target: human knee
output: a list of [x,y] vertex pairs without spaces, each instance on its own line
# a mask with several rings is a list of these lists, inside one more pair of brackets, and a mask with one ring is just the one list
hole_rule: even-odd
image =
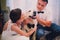
[[44,35],[44,31],[42,29],[38,29],[40,30],[37,30],[36,35],[39,36],[43,36]]

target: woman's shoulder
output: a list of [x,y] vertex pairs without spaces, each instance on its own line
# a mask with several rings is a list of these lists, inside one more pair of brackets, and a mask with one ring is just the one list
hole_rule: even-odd
[[4,25],[3,31],[4,29],[4,31],[7,30],[8,25],[10,24],[11,20],[8,20]]
[[11,25],[11,29],[12,31],[18,28],[18,25],[16,23],[12,23]]

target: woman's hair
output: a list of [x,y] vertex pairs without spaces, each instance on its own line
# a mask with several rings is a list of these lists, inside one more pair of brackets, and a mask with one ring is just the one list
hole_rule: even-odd
[[15,23],[17,22],[17,19],[18,21],[21,17],[21,12],[22,14],[21,9],[17,8],[18,9],[14,9],[10,11],[10,15],[9,15],[12,22]]

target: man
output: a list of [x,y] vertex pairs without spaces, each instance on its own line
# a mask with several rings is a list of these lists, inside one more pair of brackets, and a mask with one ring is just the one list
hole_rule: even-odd
[[[40,37],[43,36],[45,32],[45,30],[50,31],[50,33],[48,35],[46,35],[46,40],[53,40],[57,36],[57,33],[59,35],[60,32],[60,26],[56,25],[55,23],[52,23],[53,18],[52,18],[52,14],[50,12],[48,13],[48,10],[46,10],[46,7],[48,3],[48,0],[38,0],[38,2],[37,2],[37,10],[36,11],[38,11],[37,13],[39,13],[38,15],[36,15],[36,18],[38,22],[38,24],[37,23],[36,40],[40,40]],[[44,11],[44,12],[43,12]],[[40,12],[40,13],[39,12]]]

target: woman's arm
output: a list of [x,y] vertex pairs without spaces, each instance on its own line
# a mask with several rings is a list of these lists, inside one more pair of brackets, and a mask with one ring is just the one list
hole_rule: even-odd
[[12,30],[23,36],[27,36],[27,37],[31,35],[34,31],[36,31],[37,28],[36,27],[29,31],[30,32],[25,33],[24,31],[20,30],[20,28],[18,28],[18,27],[13,25],[11,28]]
[[8,22],[6,22],[4,26],[3,31],[5,31],[6,30],[8,26]]

